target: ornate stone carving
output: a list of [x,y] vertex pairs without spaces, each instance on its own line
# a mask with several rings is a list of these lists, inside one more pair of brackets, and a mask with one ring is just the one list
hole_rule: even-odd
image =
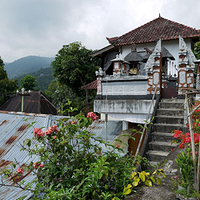
[[180,35],[179,37],[179,66],[178,70],[179,74],[178,83],[179,88],[178,93],[181,94],[182,94],[183,89],[189,89],[193,88],[193,71],[195,67],[194,60],[196,60],[196,59],[193,53],[190,48],[188,48],[184,40]]
[[161,38],[157,43],[155,47],[153,52],[152,53],[149,57],[145,65],[144,69],[147,71],[153,71],[153,66],[156,66],[154,65],[158,66],[160,61],[159,60],[161,59],[157,59],[155,58],[160,58],[161,48]]
[[[196,60],[195,56],[190,48],[188,48],[184,40],[180,35],[179,37],[179,58],[182,58],[178,60],[180,61],[178,62],[181,62],[181,59],[185,64],[189,64],[189,68],[190,67],[194,68],[195,67],[194,62],[194,60]],[[183,55],[185,56],[184,60],[182,56]]]

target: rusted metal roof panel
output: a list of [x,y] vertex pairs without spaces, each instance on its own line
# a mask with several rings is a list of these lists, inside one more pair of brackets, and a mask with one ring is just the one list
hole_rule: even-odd
[[[45,127],[45,129],[54,124],[62,117],[58,116],[51,115],[35,114],[14,113],[4,112],[0,112],[0,171],[10,164],[12,164],[16,159],[19,164],[15,170],[19,167],[21,167],[25,164],[29,164],[30,161],[37,162],[37,156],[30,157],[27,152],[19,150],[23,147],[21,145],[25,139],[33,137],[33,127],[26,129],[29,123],[35,122],[34,127]],[[29,191],[24,191],[19,188],[4,186],[0,186],[0,199],[5,200],[14,200],[20,197],[24,196],[28,196],[27,199],[32,195]],[[25,179],[25,186],[29,182],[33,181],[35,179],[35,175],[31,172],[26,172],[19,178],[19,182]],[[9,185],[12,183],[10,179],[5,179],[4,183]]]

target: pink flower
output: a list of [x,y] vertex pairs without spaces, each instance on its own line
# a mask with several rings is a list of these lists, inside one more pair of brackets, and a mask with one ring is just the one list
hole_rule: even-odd
[[77,121],[72,121],[71,124],[77,124]]
[[45,165],[41,164],[40,163],[39,168],[43,168],[44,166]]
[[87,118],[91,118],[93,122],[94,121],[99,117],[94,113],[92,112],[89,112],[87,116]]
[[200,127],[200,123],[198,123],[199,128]]
[[179,177],[175,176],[173,177],[176,179]]
[[23,169],[19,167],[17,170],[17,173],[19,173],[23,174],[24,172],[24,170]]
[[58,127],[55,125],[54,125],[50,127],[52,131],[59,132]]
[[52,130],[47,129],[46,131],[46,135],[50,135],[52,132]]
[[117,143],[116,148],[119,148],[119,145]]
[[34,136],[38,135],[36,136],[41,137],[42,137],[46,134],[43,132],[42,132],[41,128],[34,128]]
[[57,136],[53,136],[53,139],[56,139]]
[[37,160],[33,165],[36,170],[40,164]]
[[53,133],[51,132],[59,132],[59,131],[56,125],[54,125],[50,127],[46,130],[46,135],[49,135]]

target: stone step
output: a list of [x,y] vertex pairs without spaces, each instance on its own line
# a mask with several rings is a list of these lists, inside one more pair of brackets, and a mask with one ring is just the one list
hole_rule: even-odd
[[170,152],[160,151],[150,150],[146,152],[147,157],[152,163],[152,161],[155,162],[160,162],[164,160],[165,160],[165,159],[168,155]]
[[175,143],[171,143],[174,141],[169,142],[171,141],[166,142],[164,141],[151,141],[153,142],[149,142],[149,149],[152,150],[160,151],[169,152],[170,152],[172,148],[173,149],[179,144]]
[[154,123],[153,126],[153,131],[156,132],[157,132],[172,133],[173,131],[179,129],[180,131],[181,127],[183,127],[183,124],[166,124]]
[[151,167],[155,167],[156,169],[156,166],[160,164],[160,162],[151,161],[149,162],[150,166]]
[[168,99],[162,98],[160,102],[165,103],[180,103],[184,104],[185,100],[186,99],[180,99],[174,98]]
[[152,132],[151,135],[151,139],[150,137],[151,141],[157,141],[166,142],[170,142],[174,140],[173,133],[158,132]]
[[164,102],[166,103],[160,102],[159,104],[159,108],[168,108],[183,109],[184,108],[184,104],[180,103],[176,103]]
[[184,116],[184,110],[182,109],[171,109],[167,108],[169,109],[165,108],[158,108],[157,111],[157,115],[160,116],[166,115],[169,116]]
[[157,115],[155,118],[155,123],[163,123],[167,124],[165,123],[174,124],[183,124],[184,122],[184,117],[182,116],[171,116],[161,115]]

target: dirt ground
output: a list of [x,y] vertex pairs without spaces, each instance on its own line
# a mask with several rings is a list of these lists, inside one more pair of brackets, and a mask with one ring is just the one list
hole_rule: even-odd
[[173,182],[174,177],[179,176],[179,173],[177,165],[175,161],[176,156],[181,152],[181,150],[177,148],[176,150],[172,152],[168,155],[166,164],[164,168],[164,172],[167,177],[168,178],[162,178],[161,183],[162,181],[161,185],[154,185],[151,187],[144,186],[136,188],[136,193],[135,193],[131,195],[127,196],[125,200],[177,200],[176,196],[173,190],[174,180]]

